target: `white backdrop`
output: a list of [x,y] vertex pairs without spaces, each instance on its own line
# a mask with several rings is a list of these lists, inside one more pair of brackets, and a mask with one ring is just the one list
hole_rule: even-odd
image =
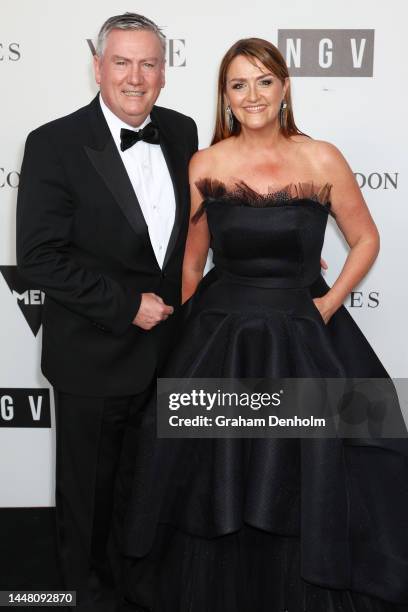
[[[29,404],[29,395],[37,389],[48,389],[47,381],[41,376],[39,364],[41,330],[35,335],[40,299],[34,287],[20,287],[15,275],[15,208],[19,173],[25,139],[31,129],[88,103],[98,90],[93,82],[91,49],[87,40],[95,40],[98,29],[107,16],[127,11],[143,13],[162,26],[169,40],[167,82],[158,103],[191,115],[198,122],[201,148],[208,145],[213,127],[217,70],[222,55],[236,39],[248,36],[264,37],[277,44],[281,30],[307,30],[293,38],[302,38],[301,71],[319,76],[296,76],[291,80],[297,126],[313,137],[333,142],[343,152],[357,176],[365,198],[378,225],[382,239],[382,250],[374,268],[346,304],[393,377],[406,377],[408,369],[406,301],[408,290],[401,275],[408,253],[406,231],[408,224],[406,162],[408,87],[405,63],[406,11],[404,0],[378,4],[365,0],[345,6],[342,0],[276,3],[263,0],[234,4],[226,0],[208,0],[201,5],[185,0],[127,3],[120,0],[57,1],[53,0],[18,0],[0,6],[1,139],[0,153],[0,506],[53,506],[54,452],[53,428],[38,420],[39,403]],[[330,267],[326,277],[331,284],[344,263],[346,249],[333,223],[328,229],[323,253]],[[333,65],[319,69],[318,41],[324,38],[322,52],[333,44],[332,55],[322,54],[320,60]],[[374,36],[374,61],[370,63],[370,39]],[[372,76],[362,76],[363,72],[373,64]],[[344,74],[344,69],[354,76],[328,76]],[[280,50],[286,54],[286,43]]]

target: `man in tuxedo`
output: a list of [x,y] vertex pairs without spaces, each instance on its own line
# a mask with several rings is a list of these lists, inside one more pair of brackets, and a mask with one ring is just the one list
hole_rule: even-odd
[[197,132],[194,120],[177,112],[154,105],[165,82],[165,38],[159,28],[144,16],[128,13],[108,19],[99,32],[94,68],[100,94],[86,107],[37,129],[28,136],[21,173],[17,215],[17,253],[19,270],[31,283],[44,291],[42,369],[54,388],[57,431],[56,501],[59,552],[66,589],[76,590],[80,610],[116,610],[118,579],[110,538],[114,513],[123,513],[132,478],[132,460],[123,452],[127,437],[129,449],[137,443],[137,428],[143,409],[154,388],[157,369],[177,328],[172,310],[180,305],[182,264],[189,214],[188,162],[197,148]]

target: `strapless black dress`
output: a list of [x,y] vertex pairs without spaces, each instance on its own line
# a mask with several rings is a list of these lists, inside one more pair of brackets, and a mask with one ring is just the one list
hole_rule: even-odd
[[[147,409],[139,440],[133,496],[126,521],[125,553],[133,558],[133,576],[128,585],[129,597],[143,609],[159,612],[378,612],[408,610],[408,444],[405,439],[158,439],[156,435],[155,405]],[[218,181],[204,180],[198,184],[204,199],[198,215],[206,213],[216,267],[204,278],[193,298],[184,306],[184,330],[163,374],[167,377],[216,378],[240,378],[387,377],[386,371],[345,307],[341,307],[326,326],[312,300],[329,290],[320,273],[320,257],[330,206],[330,186],[317,187],[312,184],[291,185],[273,194],[259,195],[241,183],[231,190]]]

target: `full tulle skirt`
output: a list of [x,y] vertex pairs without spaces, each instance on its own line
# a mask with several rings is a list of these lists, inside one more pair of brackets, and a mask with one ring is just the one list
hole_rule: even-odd
[[[164,612],[285,612],[382,612],[408,610],[408,465],[408,453],[405,439],[158,439],[156,433],[156,407],[153,401],[145,416],[140,433],[133,494],[126,521],[123,549],[132,561],[128,586],[129,598],[143,609]],[[321,278],[309,288],[279,290],[257,286],[256,281],[249,288],[212,274],[185,308],[183,335],[163,374],[167,377],[206,378],[358,377],[387,378],[385,369],[346,309],[342,307],[326,326],[311,298],[326,293],[327,287]]]

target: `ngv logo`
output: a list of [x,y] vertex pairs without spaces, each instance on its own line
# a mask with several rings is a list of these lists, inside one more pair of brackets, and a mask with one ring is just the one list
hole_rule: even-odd
[[278,47],[285,59],[291,76],[298,76],[313,77],[317,76],[340,77],[373,77],[374,41],[374,30],[312,29],[304,29],[278,30]]
[[0,389],[0,427],[16,427],[51,428],[50,407],[50,396],[49,389],[21,389],[12,388],[8,389]]
[[[186,67],[186,53],[185,49],[186,45],[186,40],[181,38],[166,38],[167,45],[167,49],[166,53],[167,57],[167,65],[170,67]],[[92,54],[95,55],[96,53],[95,45],[91,39],[87,39],[87,43]]]
[[24,316],[32,332],[36,336],[41,326],[42,314],[42,305],[44,302],[44,294],[37,288],[30,287],[29,285],[19,274],[16,266],[0,266],[0,271],[12,294],[15,298],[16,302]]

